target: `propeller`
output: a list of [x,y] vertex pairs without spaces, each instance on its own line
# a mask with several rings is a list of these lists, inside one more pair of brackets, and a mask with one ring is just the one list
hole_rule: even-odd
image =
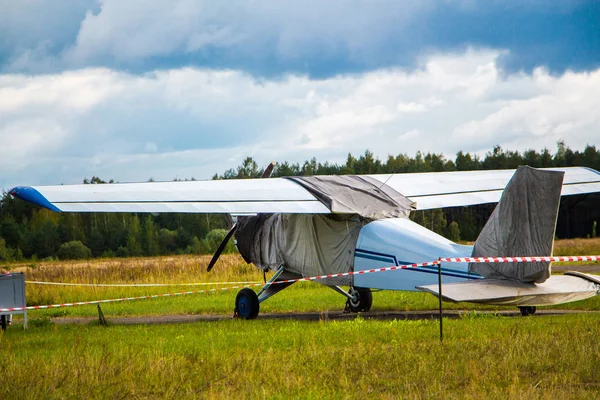
[[218,247],[209,263],[207,268],[207,272],[210,272],[222,253],[226,246],[228,242],[234,234],[237,228],[237,223],[234,223],[232,227]]
[[275,164],[274,162],[270,162],[263,172],[260,178],[262,179],[265,178],[269,178],[271,175],[275,166]]
[[[210,272],[216,263],[227,244],[231,238],[235,233],[237,229],[237,222],[235,222],[216,250],[212,258],[207,267],[207,272]],[[260,178],[269,178],[271,175],[275,166],[275,162],[271,162],[265,169]]]

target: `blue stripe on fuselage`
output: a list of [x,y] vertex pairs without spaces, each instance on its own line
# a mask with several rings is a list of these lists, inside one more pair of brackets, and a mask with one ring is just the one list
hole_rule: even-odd
[[[403,261],[398,262],[395,256],[393,255],[360,249],[355,249],[355,256],[360,258],[383,262],[393,262],[393,265],[399,266],[402,265],[409,265],[414,264],[413,262]],[[442,274],[444,276],[449,276],[470,279],[480,279],[482,278],[479,274],[474,274],[464,271],[447,268],[441,268]],[[438,274],[438,266],[426,266],[422,267],[411,268],[410,271],[427,273],[432,274]]]

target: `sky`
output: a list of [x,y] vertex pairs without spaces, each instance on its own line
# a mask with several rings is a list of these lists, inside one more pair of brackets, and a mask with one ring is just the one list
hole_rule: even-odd
[[453,159],[458,150],[484,154],[496,145],[513,150],[555,148],[558,139],[581,151],[587,144],[600,146],[600,1],[485,0],[343,1],[291,1],[93,0],[0,0],[0,189],[20,185],[71,184],[93,176],[124,182],[194,178],[204,180],[237,166],[250,155],[262,166],[274,161],[302,162],[314,156],[320,161],[344,162],[348,153],[358,156],[368,149],[381,159],[402,153],[437,152]]

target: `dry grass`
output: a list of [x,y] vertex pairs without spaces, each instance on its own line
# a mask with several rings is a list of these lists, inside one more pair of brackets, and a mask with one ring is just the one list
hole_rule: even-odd
[[554,250],[554,255],[558,256],[577,255],[600,255],[600,238],[590,238],[588,239],[563,239],[555,241]]
[[246,264],[239,255],[223,255],[210,273],[206,273],[206,268],[212,256],[179,256],[144,258],[108,259],[101,259],[85,261],[53,261],[47,262],[11,264],[10,270],[16,272],[24,272],[29,280],[40,280],[58,282],[81,283],[181,283],[230,281],[242,278],[255,281],[263,278],[262,273],[254,266]]
[[[176,256],[145,258],[107,259],[100,259],[85,261],[57,261],[12,263],[0,268],[5,271],[25,272],[28,280],[42,280],[60,282],[87,283],[181,283],[202,282],[235,281],[243,280],[250,281],[259,281],[263,279],[262,272],[253,266],[245,263],[240,255],[222,255],[215,267],[210,273],[206,273],[206,268],[211,258],[208,254],[204,256]],[[560,256],[569,255],[600,255],[600,237],[589,239],[571,239],[555,240],[554,255]]]

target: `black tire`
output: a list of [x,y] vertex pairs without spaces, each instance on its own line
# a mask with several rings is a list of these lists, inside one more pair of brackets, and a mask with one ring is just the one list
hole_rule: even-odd
[[7,317],[6,315],[2,315],[1,317],[0,315],[0,322],[2,331],[5,331],[7,326]]
[[351,312],[368,312],[371,308],[373,300],[372,293],[370,289],[366,288],[350,288],[350,294],[357,297],[355,301],[348,299],[346,305],[347,309]]
[[244,288],[238,293],[236,297],[234,314],[239,318],[249,320],[254,319],[258,316],[260,304],[258,298],[258,297],[254,291],[248,288]]
[[527,316],[534,315],[536,311],[536,307],[534,306],[524,306],[519,308],[520,311],[522,316]]

